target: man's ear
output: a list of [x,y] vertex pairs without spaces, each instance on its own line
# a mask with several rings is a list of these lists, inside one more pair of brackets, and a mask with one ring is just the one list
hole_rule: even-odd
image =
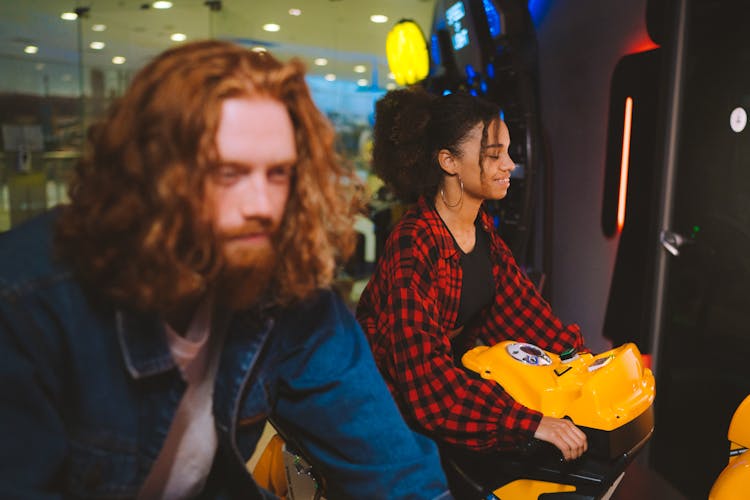
[[437,157],[439,164],[441,168],[446,174],[451,175],[455,175],[457,172],[457,166],[454,155],[450,151],[446,149],[441,149],[438,153]]

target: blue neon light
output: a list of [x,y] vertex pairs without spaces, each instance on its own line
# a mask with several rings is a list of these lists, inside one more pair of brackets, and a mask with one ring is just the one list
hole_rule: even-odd
[[550,9],[552,4],[556,0],[528,0],[528,9],[535,27],[538,27],[544,19]]
[[438,66],[441,65],[441,56],[439,42],[437,34],[436,33],[431,36],[430,52],[430,56],[432,60],[434,66]]
[[494,5],[494,2],[491,0],[483,0],[483,4],[487,19],[491,36],[494,38],[502,34],[502,28],[500,15]]

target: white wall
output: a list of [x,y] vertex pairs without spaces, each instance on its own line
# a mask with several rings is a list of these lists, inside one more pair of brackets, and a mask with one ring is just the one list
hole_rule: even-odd
[[538,27],[542,117],[550,142],[554,167],[554,244],[551,301],[556,314],[566,321],[580,324],[588,346],[596,352],[608,349],[611,345],[602,336],[602,328],[616,252],[617,238],[605,239],[600,224],[604,175],[610,83],[613,70],[620,57],[631,52],[648,40],[645,24],[646,0],[558,0],[553,2]]

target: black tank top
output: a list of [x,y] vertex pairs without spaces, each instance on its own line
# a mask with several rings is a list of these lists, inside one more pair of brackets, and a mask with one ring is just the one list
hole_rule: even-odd
[[[482,229],[479,215],[475,224],[476,237],[475,245],[471,252],[465,253],[453,238],[460,256],[459,264],[462,269],[462,279],[458,314],[455,328],[465,327],[476,319],[480,311],[493,301],[495,290],[490,253],[490,242],[488,233]],[[466,328],[450,341],[455,365],[463,368],[461,357],[469,347],[467,338],[468,332]],[[467,373],[472,376],[477,375],[467,369]]]
[[489,235],[482,228],[478,217],[475,226],[476,238],[475,245],[472,251],[465,254],[456,243],[457,248],[460,254],[460,263],[463,273],[457,322],[457,328],[471,322],[480,310],[490,303],[494,296],[494,281],[492,273],[492,266],[490,256],[490,246]]

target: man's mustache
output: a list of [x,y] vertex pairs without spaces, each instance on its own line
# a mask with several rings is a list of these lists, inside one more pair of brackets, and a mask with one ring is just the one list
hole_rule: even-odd
[[220,236],[225,239],[239,238],[260,233],[270,233],[275,232],[276,226],[271,219],[261,218],[249,220],[247,221],[240,226],[222,230]]

